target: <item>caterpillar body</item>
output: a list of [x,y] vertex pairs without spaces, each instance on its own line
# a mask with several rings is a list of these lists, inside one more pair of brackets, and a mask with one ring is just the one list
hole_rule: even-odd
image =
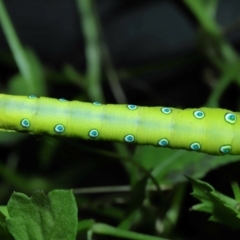
[[65,99],[55,99],[44,97],[37,97],[33,95],[27,96],[17,96],[0,94],[0,130],[5,131],[12,131],[27,132],[35,134],[42,134],[59,135],[69,137],[79,137],[84,139],[116,141],[130,143],[143,144],[164,147],[177,148],[207,153],[216,155],[231,154],[240,154],[240,114],[228,110],[222,109],[201,108],[195,109],[180,109],[165,107],[142,107],[132,104],[126,105],[102,104],[98,102],[88,103],[77,101],[68,101]]

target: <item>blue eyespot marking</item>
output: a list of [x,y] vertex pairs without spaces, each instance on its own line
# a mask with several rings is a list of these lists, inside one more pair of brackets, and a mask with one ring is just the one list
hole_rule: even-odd
[[224,117],[227,122],[232,124],[236,123],[237,119],[236,115],[232,113],[228,113],[224,115],[226,116]]
[[66,102],[68,101],[64,98],[59,98],[58,100],[62,102]]
[[170,114],[172,111],[172,109],[170,108],[165,107],[161,108],[162,113],[166,114]]
[[29,128],[30,126],[31,125],[29,120],[25,118],[26,119],[22,119],[21,122],[21,126],[24,128]]
[[193,114],[197,119],[201,119],[205,117],[205,113],[203,111],[197,110],[196,111],[195,110]]
[[92,138],[96,138],[100,135],[99,134],[98,130],[94,129],[92,129],[93,130],[90,130],[88,135],[90,135],[88,136]]
[[93,105],[98,106],[103,105],[99,102],[93,102]]
[[167,139],[163,138],[162,140],[161,138],[158,142],[158,145],[164,147],[168,145],[169,143],[169,141]]
[[232,148],[230,145],[224,145],[220,147],[219,151],[224,154],[229,154],[231,152]]
[[128,107],[127,108],[130,110],[136,110],[138,107],[136,105],[130,104],[126,106]]
[[134,142],[135,139],[133,135],[129,134],[125,136],[124,139],[125,142],[130,143]]
[[65,131],[65,127],[63,125],[59,124],[58,124],[54,127],[54,131],[59,134],[63,133]]
[[197,151],[201,149],[201,145],[199,143],[195,142],[191,144],[190,147],[191,150]]
[[33,95],[29,95],[28,98],[30,99],[34,99],[39,98],[37,96]]

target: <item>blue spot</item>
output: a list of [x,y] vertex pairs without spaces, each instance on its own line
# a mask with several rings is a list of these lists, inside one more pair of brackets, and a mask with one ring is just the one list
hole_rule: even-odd
[[37,96],[33,95],[29,95],[28,98],[30,99],[34,99],[39,98]]
[[225,154],[229,154],[231,152],[232,148],[230,145],[224,145],[219,148],[221,149],[219,149],[221,153]]
[[195,142],[196,143],[192,143],[190,146],[190,149],[196,151],[200,150],[201,149],[201,145],[199,143]]
[[130,104],[126,106],[128,107],[127,108],[130,110],[136,110],[138,107],[136,105]]
[[166,114],[170,114],[172,111],[172,109],[170,108],[165,107],[161,108],[162,113]]
[[54,127],[54,131],[59,134],[64,132],[65,130],[64,126],[62,124],[58,124]]
[[194,111],[193,115],[194,113],[194,115],[197,119],[201,119],[205,117],[205,113],[203,111],[197,110],[195,111]]
[[235,114],[231,113],[227,113],[226,115],[225,113],[225,120],[229,123],[234,124],[237,120],[237,118]]
[[134,142],[135,139],[133,135],[129,134],[125,136],[124,139],[125,142],[130,143]]
[[168,145],[169,143],[169,141],[167,139],[163,138],[162,140],[161,138],[158,142],[158,145],[164,147]]
[[93,138],[97,138],[99,135],[99,134],[98,130],[94,129],[93,129],[89,131],[89,137]]
[[93,102],[93,105],[97,106],[101,106],[102,104],[99,102]]
[[59,101],[63,102],[67,102],[68,101],[64,98],[60,98]]
[[29,128],[30,126],[30,121],[29,120],[25,118],[26,119],[22,119],[21,122],[21,126],[24,128]]

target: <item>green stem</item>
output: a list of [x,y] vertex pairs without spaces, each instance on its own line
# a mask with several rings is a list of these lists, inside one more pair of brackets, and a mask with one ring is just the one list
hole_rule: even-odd
[[86,73],[87,85],[87,89],[90,99],[94,100],[103,101],[104,98],[100,82],[101,78],[101,58],[100,39],[98,25],[95,11],[94,6],[94,0],[77,0],[78,9],[81,15],[81,22],[83,34],[85,42],[85,51],[87,68]]
[[0,22],[2,26],[2,28],[7,40],[13,55],[19,69],[27,84],[29,92],[34,92],[34,87],[32,83],[32,76],[33,76],[29,61],[25,52],[24,48],[23,48],[14,28],[3,2],[3,0],[0,0]]

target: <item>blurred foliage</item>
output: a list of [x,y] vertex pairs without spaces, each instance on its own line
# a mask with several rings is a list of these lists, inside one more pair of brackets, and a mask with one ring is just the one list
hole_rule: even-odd
[[[191,208],[195,210],[209,213],[210,215],[209,220],[219,222],[228,226],[232,228],[239,229],[240,224],[239,217],[240,219],[239,208],[239,199],[233,199],[218,192],[209,184],[199,180],[188,178],[192,184],[194,190],[192,194],[195,198],[199,199],[202,203],[196,205]],[[239,197],[239,187],[235,185],[235,192],[237,192]]]
[[[222,187],[229,184],[232,180],[238,181],[239,156],[229,156],[219,157],[179,150],[159,149],[147,146],[128,146],[117,143],[94,142],[71,139],[59,139],[46,136],[31,136],[18,133],[0,133],[0,203],[5,206],[13,191],[29,194],[38,189],[42,189],[47,192],[53,189],[73,189],[76,199],[79,211],[78,215],[79,219],[78,231],[79,239],[116,239],[163,239],[161,237],[171,239],[201,239],[205,237],[216,237],[220,239],[225,239],[226,235],[230,238],[232,233],[230,229],[219,228],[218,224],[208,223],[202,216],[188,211],[193,203],[189,196],[190,188],[184,175],[194,178],[206,178],[213,181],[217,179]],[[40,60],[34,50],[23,45],[16,31],[3,1],[0,0],[0,23],[10,49],[6,52],[0,49],[0,63],[12,71],[7,79],[0,79],[0,87],[2,93],[19,95],[32,94],[56,97],[62,97],[84,101],[94,101],[123,103],[133,99],[132,95],[141,96],[143,91],[150,98],[141,97],[139,102],[154,106],[159,104],[159,100],[153,99],[150,89],[157,88],[148,84],[149,76],[159,70],[173,72],[180,67],[190,69],[192,61],[198,65],[202,60],[209,70],[217,74],[206,83],[211,90],[208,99],[204,99],[206,106],[218,107],[222,96],[231,84],[238,87],[240,80],[239,54],[227,40],[224,30],[216,23],[216,14],[218,6],[218,0],[209,1],[201,0],[196,1],[186,0],[181,1],[181,9],[185,15],[191,14],[195,20],[187,19],[196,23],[196,45],[200,51],[186,57],[176,55],[174,59],[121,69],[115,69],[104,35],[100,20],[94,1],[82,0],[76,0],[76,7],[79,13],[79,30],[83,35],[86,67],[84,71],[80,70],[63,60],[63,65],[57,69]],[[134,85],[135,90],[123,88],[123,84],[128,81]],[[239,96],[231,107],[235,110],[239,110]],[[145,84],[141,85],[139,78],[145,78]],[[180,102],[176,102],[175,106],[183,107]],[[159,91],[162,85],[159,79]],[[177,79],[180,85],[182,79]],[[192,85],[197,84],[192,79]],[[191,98],[188,105],[191,106]]]

